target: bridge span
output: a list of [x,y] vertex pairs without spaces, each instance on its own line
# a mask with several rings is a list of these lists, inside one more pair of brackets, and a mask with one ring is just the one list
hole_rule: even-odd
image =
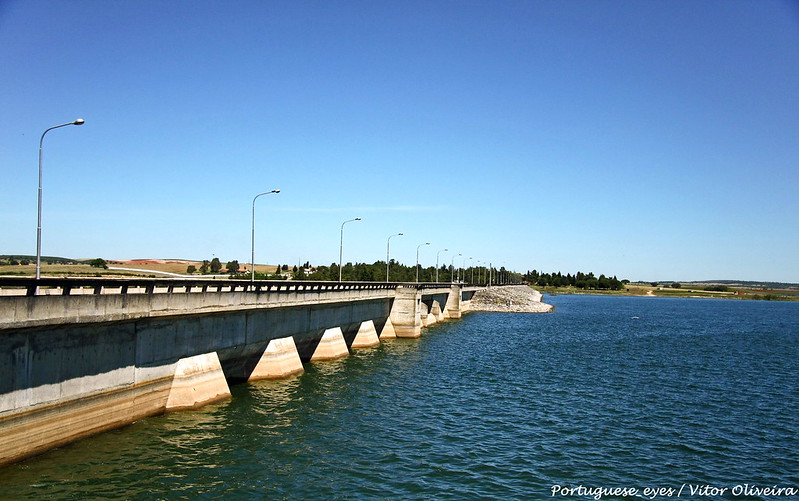
[[168,411],[197,407],[230,397],[229,382],[288,377],[303,372],[303,363],[347,356],[351,350],[373,346],[390,337],[414,338],[421,336],[422,328],[445,319],[459,318],[467,310],[472,294],[483,287],[458,284],[418,283],[338,282],[77,278],[45,279],[1,278],[0,283],[0,465],[11,463],[72,441]]

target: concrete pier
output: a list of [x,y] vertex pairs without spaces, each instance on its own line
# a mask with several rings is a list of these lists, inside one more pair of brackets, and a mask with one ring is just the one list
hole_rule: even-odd
[[197,408],[209,403],[225,399],[230,397],[230,391],[216,352],[189,357],[179,360],[175,367],[175,371],[166,404],[166,411]]
[[397,336],[390,318],[387,318],[383,328],[380,333],[379,338],[380,340],[395,339]]
[[287,337],[279,339],[273,339],[269,341],[268,345],[248,379],[250,381],[262,379],[278,379],[300,374],[304,372],[304,369],[295,345],[293,337]]
[[392,308],[389,318],[393,326],[396,337],[401,338],[416,338],[421,336],[422,321],[421,318],[421,300],[420,296],[416,290],[409,288],[397,289],[393,308]]
[[312,356],[310,361],[330,360],[348,356],[349,352],[342,331],[340,327],[330,329],[326,329],[318,343],[317,347]]
[[377,335],[374,323],[371,319],[362,323],[354,340],[350,347],[353,349],[363,348],[376,346],[380,344],[380,341]]

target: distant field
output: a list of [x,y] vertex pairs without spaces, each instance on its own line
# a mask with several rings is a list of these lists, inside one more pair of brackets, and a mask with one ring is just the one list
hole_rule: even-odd
[[[186,274],[188,265],[194,265],[198,270],[203,262],[195,261],[171,260],[130,260],[128,261],[107,261],[108,266],[114,268],[125,268],[125,270],[118,270],[94,268],[86,264],[42,264],[41,271],[42,276],[166,276],[155,273],[151,274],[132,270],[148,270],[180,274]],[[12,265],[0,266],[0,275],[35,276],[35,264],[27,265]],[[277,267],[273,265],[256,265],[256,271],[260,273],[274,273]],[[192,276],[202,277],[198,272]]]
[[765,290],[746,288],[731,288],[727,292],[709,291],[703,290],[699,287],[686,286],[679,288],[662,287],[639,284],[630,284],[622,291],[583,290],[572,287],[533,287],[543,293],[556,294],[591,294],[645,296],[670,297],[695,297],[741,299],[799,300],[799,290],[793,289],[775,289]]

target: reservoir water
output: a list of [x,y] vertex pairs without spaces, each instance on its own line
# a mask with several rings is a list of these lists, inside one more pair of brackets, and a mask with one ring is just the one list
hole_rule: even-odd
[[[0,499],[598,499],[650,499],[799,499],[799,303],[721,300],[588,296],[557,296],[544,299],[558,308],[551,314],[468,313],[462,320],[432,326],[418,340],[392,340],[337,361],[306,365],[306,374],[289,380],[232,386],[232,400],[193,411],[159,415],[0,470]],[[774,497],[754,489],[787,488]]]

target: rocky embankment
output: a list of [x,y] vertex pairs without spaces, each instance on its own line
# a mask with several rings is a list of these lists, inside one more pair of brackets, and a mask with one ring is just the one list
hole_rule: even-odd
[[471,300],[470,311],[525,313],[546,313],[554,310],[553,306],[542,302],[542,294],[526,285],[516,286],[496,286],[476,292]]

